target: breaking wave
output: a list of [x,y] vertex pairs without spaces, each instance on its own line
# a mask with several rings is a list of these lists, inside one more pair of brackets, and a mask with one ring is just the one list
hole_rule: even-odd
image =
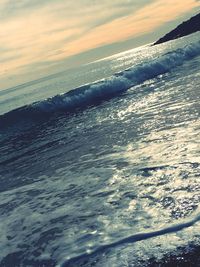
[[0,128],[7,126],[20,121],[34,121],[44,119],[53,113],[66,112],[73,112],[78,109],[96,105],[102,101],[109,99],[124,92],[130,88],[143,82],[149,79],[155,78],[156,76],[167,73],[176,67],[181,65],[186,61],[200,55],[200,42],[194,43],[165,54],[155,59],[132,67],[122,72],[118,73],[107,79],[106,79],[74,89],[64,94],[57,95],[53,97],[13,110],[0,116]]

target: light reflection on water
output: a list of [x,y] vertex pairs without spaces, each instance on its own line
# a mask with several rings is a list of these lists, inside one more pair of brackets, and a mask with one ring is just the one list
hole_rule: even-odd
[[[198,87],[190,83],[194,74],[196,79],[195,84],[199,84],[198,68],[197,59],[170,73],[156,78],[132,89],[125,94],[101,105],[84,111],[68,118],[62,117],[56,122],[43,125],[38,129],[32,129],[32,133],[25,133],[7,140],[1,150],[7,161],[2,164],[1,179],[0,211],[1,215],[0,227],[1,231],[0,243],[4,245],[0,252],[1,259],[8,254],[14,255],[16,261],[22,262],[24,266],[29,266],[27,259],[31,260],[34,266],[43,261],[44,266],[53,266],[57,262],[62,262],[66,258],[92,250],[104,243],[109,243],[135,233],[159,229],[182,220],[192,218],[198,211],[200,196],[199,176],[200,172],[199,145],[199,136],[200,122],[199,118]],[[109,251],[103,256],[98,254],[95,259],[91,258],[91,266],[130,266],[140,258],[148,260],[152,254],[158,258],[165,252],[194,239],[199,234],[199,223],[194,226],[178,233],[158,237]],[[78,262],[77,266],[84,266],[84,262]]]

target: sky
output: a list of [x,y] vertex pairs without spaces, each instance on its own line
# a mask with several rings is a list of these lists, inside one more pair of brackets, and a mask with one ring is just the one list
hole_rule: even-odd
[[200,0],[87,0],[0,0],[0,81],[0,90],[50,74],[94,60],[141,45],[152,42],[179,24],[183,19],[187,19],[199,11]]

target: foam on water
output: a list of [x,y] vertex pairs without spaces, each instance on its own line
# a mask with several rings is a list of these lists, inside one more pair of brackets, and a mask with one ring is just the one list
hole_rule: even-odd
[[[199,102],[200,74],[199,63],[200,43],[198,42],[185,46],[188,41],[184,41],[184,47],[177,49],[179,46],[175,40],[175,50],[144,61],[124,71],[119,72],[108,79],[88,84],[65,94],[31,104],[1,116],[1,129],[12,122],[11,128],[1,131],[0,140],[0,245],[0,265],[6,267],[50,267],[59,266],[94,267],[148,266],[152,257],[159,261],[166,252],[173,253],[180,246],[187,248],[191,241],[200,244],[199,227],[200,186],[199,181],[200,175],[199,144],[200,115]],[[40,121],[29,129],[13,127],[19,122]],[[57,112],[67,112],[72,112],[71,116],[57,116]],[[78,112],[73,111],[92,105],[93,107]],[[111,98],[127,91],[122,97]],[[103,100],[102,105],[95,105]],[[103,101],[109,97],[110,101]]]
[[102,101],[109,99],[124,92],[130,88],[147,80],[168,72],[176,67],[181,65],[186,61],[200,55],[200,42],[194,43],[165,54],[153,60],[134,66],[107,79],[75,89],[67,93],[55,96],[42,101],[36,102],[31,105],[25,106],[7,113],[1,116],[0,117],[0,128],[20,121],[32,121],[44,119],[53,113],[58,112],[72,112],[78,109],[97,104]]
[[129,236],[119,240],[112,243],[100,246],[95,250],[87,252],[65,261],[61,266],[62,267],[67,267],[71,265],[75,266],[77,261],[83,261],[89,257],[93,257],[95,255],[99,253],[102,253],[111,248],[113,249],[113,248],[124,245],[124,244],[133,243],[151,238],[155,237],[172,233],[177,233],[177,232],[189,227],[193,226],[198,222],[200,221],[200,213],[198,213],[194,218],[188,221],[184,222],[174,225],[155,231],[143,233],[140,233]]

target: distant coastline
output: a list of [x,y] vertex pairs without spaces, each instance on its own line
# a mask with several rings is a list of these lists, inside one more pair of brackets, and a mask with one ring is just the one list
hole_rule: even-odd
[[184,36],[194,33],[198,31],[200,31],[200,13],[190,18],[189,20],[185,21],[179,25],[173,30],[168,33],[164,36],[158,40],[152,45],[156,45],[159,44],[172,40],[177,39]]

